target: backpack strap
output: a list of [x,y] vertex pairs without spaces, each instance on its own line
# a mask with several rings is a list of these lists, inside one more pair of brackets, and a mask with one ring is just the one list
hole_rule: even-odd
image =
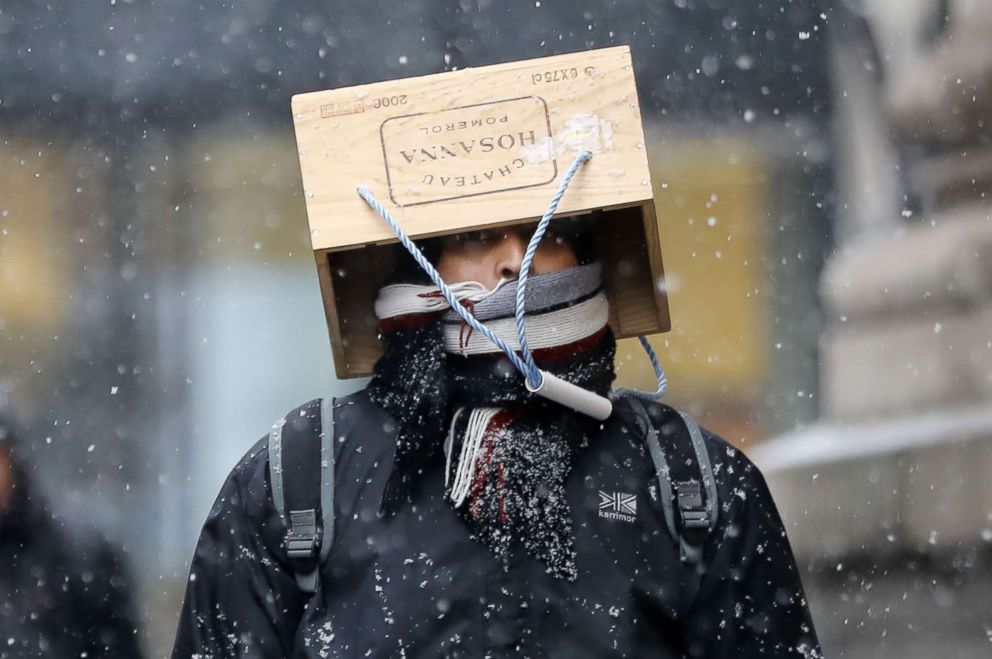
[[630,398],[636,422],[645,437],[650,456],[654,465],[659,488],[658,493],[666,526],[679,551],[680,560],[687,567],[686,602],[693,602],[705,569],[702,562],[704,545],[709,534],[715,527],[718,510],[716,487],[709,455],[698,426],[692,417],[680,411],[671,410],[678,420],[678,424],[664,423],[661,428],[665,442],[659,440],[659,430],[642,401]]
[[[670,472],[674,486],[679,515],[681,542],[681,557],[683,561],[694,565],[699,563],[702,557],[702,548],[709,533],[715,526],[717,514],[717,493],[709,455],[700,430],[694,419],[684,412],[673,410],[681,420],[683,428],[676,428],[672,440],[668,444],[673,449]],[[685,441],[685,435],[680,431],[684,428],[690,442]]]
[[321,564],[326,561],[334,540],[334,441],[333,399],[316,399],[298,408],[274,424],[269,435],[269,474],[274,505],[287,529],[283,543],[298,585],[305,593],[315,592]]

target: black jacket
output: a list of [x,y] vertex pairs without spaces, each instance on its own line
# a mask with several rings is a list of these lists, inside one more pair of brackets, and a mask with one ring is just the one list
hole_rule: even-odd
[[33,487],[27,475],[15,462],[13,491],[5,509],[0,512],[0,659],[88,657],[94,659],[140,659],[141,653],[132,614],[126,570],[120,552],[92,529],[54,517]]
[[[470,536],[466,525],[443,498],[443,464],[425,476],[427,484],[394,519],[378,515],[380,497],[392,465],[396,430],[393,420],[362,392],[338,401],[336,413],[336,538],[313,598],[300,593],[281,544],[285,529],[271,501],[265,439],[256,444],[232,471],[211,511],[195,551],[173,659],[196,657],[405,658],[510,657],[818,657],[819,648],[785,530],[760,472],[745,456],[714,435],[704,431],[717,482],[720,503],[718,521],[704,548],[705,572],[695,599],[686,602],[685,570],[663,520],[653,465],[641,435],[620,408],[604,425],[603,431],[583,452],[566,485],[573,516],[579,576],[573,583],[548,576],[542,563],[521,553],[504,565]],[[634,519],[599,515],[600,492],[637,494]],[[651,405],[656,428],[664,426],[671,407]]]

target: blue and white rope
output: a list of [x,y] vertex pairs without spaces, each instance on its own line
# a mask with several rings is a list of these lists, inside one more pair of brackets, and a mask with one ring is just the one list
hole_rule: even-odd
[[658,384],[658,386],[655,392],[650,392],[627,388],[621,388],[615,391],[613,395],[617,397],[627,396],[647,400],[656,400],[662,398],[666,392],[668,384],[666,375],[658,357],[645,336],[639,336],[638,339],[645,352],[646,352],[652,365]]
[[[508,358],[514,366],[524,377],[532,390],[540,388],[543,382],[543,377],[527,344],[525,320],[526,302],[526,286],[534,256],[543,237],[565,192],[580,166],[593,156],[587,149],[579,154],[566,172],[529,242],[521,263],[516,294],[515,315],[520,351],[519,355],[501,338],[480,322],[462,305],[420,249],[410,238],[391,214],[377,199],[367,186],[359,186],[356,191],[366,202],[393,230],[400,242],[429,277],[453,310],[465,323],[494,343]],[[625,388],[619,390],[613,395],[652,399],[662,398],[667,388],[667,379],[655,353],[645,337],[639,339],[653,366],[659,386],[654,393]]]
[[521,263],[516,294],[515,317],[520,348],[527,369],[524,373],[532,390],[539,389],[543,381],[543,377],[537,366],[527,345],[525,323],[525,293],[532,262],[539,245],[562,198],[572,179],[580,166],[592,157],[592,153],[585,149],[575,159],[563,177],[561,183],[550,201],[547,209],[539,222],[530,240]]
[[417,263],[425,272],[444,297],[453,311],[459,315],[464,322],[490,340],[506,354],[516,368],[527,378],[527,365],[512,349],[508,344],[473,316],[458,300],[420,249],[410,238],[388,211],[375,197],[369,188],[364,185],[357,188],[358,193],[369,205],[393,230],[400,242],[407,250]]

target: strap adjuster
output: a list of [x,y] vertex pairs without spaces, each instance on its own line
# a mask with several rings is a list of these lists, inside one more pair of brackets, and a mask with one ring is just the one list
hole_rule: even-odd
[[315,559],[318,555],[319,549],[317,530],[317,518],[315,509],[289,512],[289,528],[285,537],[285,543],[288,557],[292,560],[300,560],[307,561]]
[[707,529],[709,525],[709,517],[703,502],[701,482],[693,480],[676,482],[678,505],[682,523],[684,529]]

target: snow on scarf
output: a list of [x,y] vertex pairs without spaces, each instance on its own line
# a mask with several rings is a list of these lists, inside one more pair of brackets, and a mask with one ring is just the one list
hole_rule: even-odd
[[[394,514],[409,498],[433,460],[445,463],[445,496],[479,539],[501,558],[516,544],[543,562],[554,576],[573,580],[576,575],[572,521],[563,486],[579,452],[599,426],[599,422],[530,394],[508,359],[489,340],[467,328],[433,286],[398,284],[384,287],[375,304],[384,350],[369,387],[371,398],[389,412],[399,425],[396,455],[381,507],[386,514]],[[529,278],[526,322],[528,343],[540,368],[604,396],[614,379],[615,342],[607,324],[608,306],[602,288],[598,262]],[[488,292],[479,282],[458,283],[451,288],[476,317],[513,347],[519,346],[513,316],[517,282],[509,281]]]

